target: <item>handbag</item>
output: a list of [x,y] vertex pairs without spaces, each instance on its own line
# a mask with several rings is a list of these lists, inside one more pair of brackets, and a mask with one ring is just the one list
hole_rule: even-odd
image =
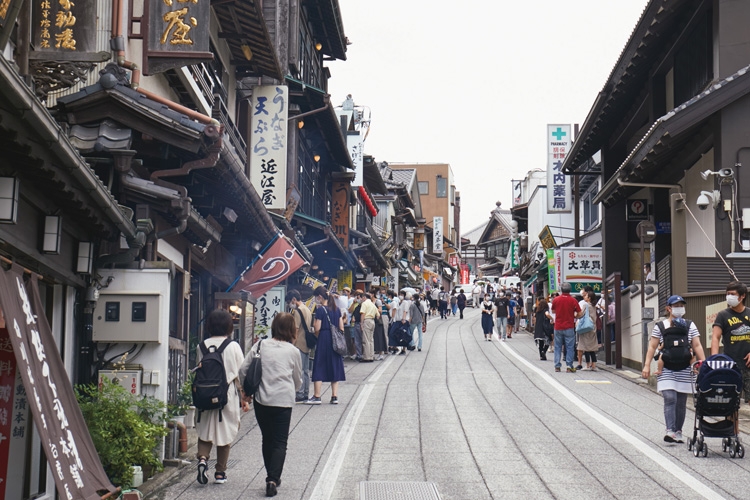
[[343,332],[335,325],[330,321],[330,316],[328,310],[324,308],[324,309],[331,333],[333,350],[342,357],[348,355],[348,349],[346,340]]
[[585,314],[578,321],[576,325],[575,330],[577,334],[582,334],[594,331],[595,325],[589,314],[588,309],[588,303],[587,305]]
[[252,358],[243,383],[243,391],[246,396],[251,397],[255,395],[259,388],[262,377],[262,367],[260,350],[263,339],[260,339],[258,343],[257,349],[254,353],[251,348],[250,355]]

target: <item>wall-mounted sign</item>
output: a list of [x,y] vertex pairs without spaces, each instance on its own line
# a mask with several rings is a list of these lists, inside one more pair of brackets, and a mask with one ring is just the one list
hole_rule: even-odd
[[171,69],[199,63],[213,59],[213,54],[209,51],[210,1],[206,0],[147,0],[143,25],[147,27],[147,35],[143,74],[155,74]]
[[549,226],[547,224],[539,234],[539,240],[544,249],[546,250],[557,247],[556,242]]
[[350,212],[349,207],[350,189],[348,181],[333,181],[332,186],[331,213],[331,224],[333,232],[345,250],[349,248],[349,218]]
[[359,131],[355,132],[348,132],[347,139],[347,145],[355,170],[355,177],[351,184],[356,187],[363,186],[364,184],[363,180],[364,148],[364,142]]
[[277,314],[284,311],[286,291],[286,286],[275,286],[263,294],[257,301],[255,307],[256,311],[255,316],[255,322],[256,326],[263,326],[270,327],[273,319]]
[[600,293],[602,289],[602,247],[596,247],[588,248],[567,247],[560,249],[562,256],[562,282],[567,282],[571,284],[573,291],[578,292],[582,290],[586,286],[592,286],[595,292]]
[[295,184],[291,184],[287,191],[286,200],[286,206],[283,215],[283,217],[290,223],[294,215],[301,199],[301,194],[297,188]]
[[[34,49],[30,55],[34,59],[82,61],[98,61],[105,60],[96,51],[97,5],[96,0],[32,0],[32,45]],[[5,0],[0,3],[0,14],[5,9],[6,3],[11,4]]]
[[645,221],[649,220],[649,214],[648,199],[628,199],[626,206],[626,221]]
[[433,247],[432,252],[438,254],[442,254],[443,246],[443,217],[434,216],[433,219]]
[[284,209],[286,205],[285,193],[287,186],[287,130],[288,108],[288,87],[281,85],[254,86],[252,100],[250,139],[248,146],[248,155],[250,166],[250,179],[266,209]]
[[547,167],[547,213],[570,213],[572,209],[570,178],[563,173],[562,168],[565,158],[572,144],[571,129],[570,125],[548,125],[547,130],[548,162]]

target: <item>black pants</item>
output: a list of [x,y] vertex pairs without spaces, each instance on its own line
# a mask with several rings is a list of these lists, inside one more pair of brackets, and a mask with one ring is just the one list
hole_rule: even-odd
[[443,300],[439,301],[439,309],[441,317],[442,318],[446,318],[447,316],[447,309],[448,305],[447,301],[441,301]]
[[266,481],[273,481],[278,484],[280,480],[285,460],[292,411],[292,407],[277,407],[265,406],[254,400],[254,409],[256,418],[262,434],[262,453],[267,474]]
[[538,338],[534,340],[537,344],[541,360],[546,360],[546,354],[548,347],[548,345],[546,339],[540,339]]

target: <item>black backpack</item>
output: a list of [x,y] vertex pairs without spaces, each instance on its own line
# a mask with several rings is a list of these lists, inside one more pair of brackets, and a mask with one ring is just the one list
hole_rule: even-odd
[[207,347],[204,341],[199,344],[203,356],[199,365],[194,369],[195,375],[192,387],[193,404],[198,411],[198,421],[200,421],[200,412],[208,410],[220,409],[219,418],[220,422],[222,418],[221,411],[228,401],[229,384],[227,378],[222,354],[226,347],[231,343],[231,339],[226,338],[218,348],[213,346]]
[[661,358],[663,360],[665,368],[675,371],[678,371],[689,367],[693,356],[688,334],[690,326],[692,322],[686,319],[686,326],[672,324],[669,328],[664,328],[662,320],[657,323],[661,335],[663,344]]

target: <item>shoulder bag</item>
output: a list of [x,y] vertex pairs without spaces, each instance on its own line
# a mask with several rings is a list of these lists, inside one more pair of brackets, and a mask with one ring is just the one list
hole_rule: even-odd
[[329,328],[331,332],[332,343],[334,352],[335,352],[341,356],[345,356],[348,355],[348,349],[346,341],[344,334],[338,327],[338,325],[334,325],[330,318],[330,314],[328,310],[324,307],[324,311],[329,324]]
[[255,395],[259,388],[262,379],[261,346],[263,339],[260,339],[258,343],[257,349],[254,353],[251,349],[250,355],[252,358],[243,383],[243,391],[246,396],[251,397]]
[[297,309],[296,311],[299,315],[301,324],[305,332],[305,338],[308,349],[313,349],[316,347],[318,338],[315,334],[310,331],[304,317],[301,312]]
[[575,328],[576,333],[581,334],[588,333],[594,331],[595,327],[594,323],[590,316],[588,309],[588,304],[586,304],[586,308],[585,313],[578,321]]

